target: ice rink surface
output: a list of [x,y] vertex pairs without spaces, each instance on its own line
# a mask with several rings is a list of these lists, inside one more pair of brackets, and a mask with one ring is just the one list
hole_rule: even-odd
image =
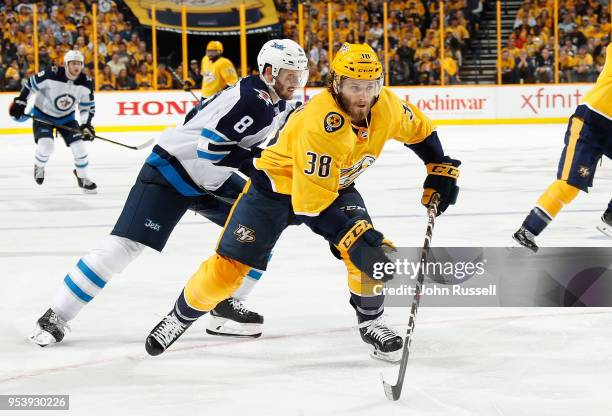
[[[178,225],[162,255],[149,249],[115,280],[71,323],[72,331],[61,344],[44,349],[29,343],[26,338],[70,267],[112,228],[148,150],[132,151],[98,141],[90,147],[91,176],[99,185],[99,195],[82,195],[72,174],[72,154],[59,142],[48,166],[45,184],[39,188],[32,179],[34,146],[30,136],[0,137],[0,271],[0,394],[70,394],[70,414],[181,415],[396,415],[443,416],[608,415],[612,406],[610,379],[612,372],[612,309],[501,308],[421,308],[401,401],[389,402],[384,395],[378,373],[394,381],[398,367],[371,359],[357,332],[355,314],[349,305],[344,266],[328,252],[327,244],[304,227],[287,229],[276,249],[271,265],[246,305],[265,315],[264,336],[255,340],[226,339],[205,335],[205,316],[162,356],[150,358],[142,347],[148,332],[170,308],[186,280],[213,251],[220,228],[190,213]],[[448,154],[463,161],[459,202],[436,222],[434,246],[508,246],[515,229],[555,176],[565,125],[440,127],[439,131]],[[356,181],[377,227],[399,246],[421,246],[426,223],[425,212],[419,203],[425,168],[412,151],[390,142],[379,161]],[[603,160],[590,193],[580,195],[537,240],[543,246],[607,246],[612,244],[594,229],[612,194],[612,162]],[[387,308],[388,321],[404,332],[408,308]],[[109,132],[108,137],[139,143],[159,133],[122,134]]]

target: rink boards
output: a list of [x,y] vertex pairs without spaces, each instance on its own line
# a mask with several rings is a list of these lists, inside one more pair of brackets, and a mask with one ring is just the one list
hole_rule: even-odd
[[[416,105],[440,125],[565,123],[592,84],[579,84],[545,85],[486,86],[420,87],[392,87],[393,91],[402,98]],[[184,91],[143,91],[97,92],[96,97],[96,115],[94,121],[97,131],[101,132],[122,131],[158,131],[176,124],[197,101],[192,95]],[[15,134],[30,133],[30,122],[20,123],[13,120],[5,113],[0,130],[0,134]],[[304,101],[321,92],[323,88],[307,88],[295,96],[297,100]],[[15,93],[0,93],[0,102],[3,108],[8,109]]]

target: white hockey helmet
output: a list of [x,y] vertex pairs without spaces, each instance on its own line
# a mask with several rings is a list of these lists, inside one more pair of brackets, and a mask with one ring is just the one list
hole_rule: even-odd
[[266,66],[270,64],[272,71],[272,76],[276,79],[281,69],[286,69],[298,71],[299,76],[299,83],[300,87],[304,87],[308,80],[308,59],[302,47],[295,42],[289,39],[274,39],[265,43],[262,47],[257,58],[259,72],[263,75]]
[[64,65],[67,66],[69,62],[74,61],[78,61],[84,64],[84,57],[82,53],[80,51],[76,50],[69,50],[64,56]]

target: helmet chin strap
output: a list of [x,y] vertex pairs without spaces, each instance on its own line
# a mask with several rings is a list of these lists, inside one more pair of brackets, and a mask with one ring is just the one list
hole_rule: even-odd
[[263,76],[265,75],[260,74],[260,79],[268,86],[268,90],[272,99],[272,101],[275,105],[280,99],[280,98],[274,87],[275,87],[276,83],[276,77],[272,76],[272,82],[267,81],[267,79]]
[[75,76],[72,75],[68,67],[68,65],[66,65],[64,66],[66,75],[68,79],[72,80],[76,80],[80,74],[80,72]]

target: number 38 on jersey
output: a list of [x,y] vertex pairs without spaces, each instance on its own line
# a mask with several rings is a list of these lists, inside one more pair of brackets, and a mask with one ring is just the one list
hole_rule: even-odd
[[323,154],[322,156],[315,152],[309,151],[306,152],[308,167],[303,171],[307,175],[316,175],[322,178],[327,178],[330,174],[330,169],[332,160],[331,156]]

